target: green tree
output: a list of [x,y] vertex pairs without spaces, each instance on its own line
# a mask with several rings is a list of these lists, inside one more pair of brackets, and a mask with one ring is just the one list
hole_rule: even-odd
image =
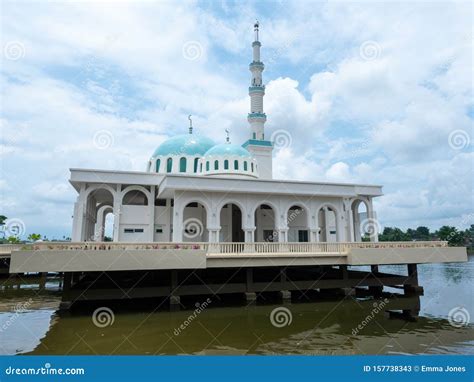
[[430,240],[430,229],[424,226],[420,226],[416,228],[415,235],[415,239],[418,240],[422,241],[426,241]]
[[449,226],[442,226],[436,233],[440,240],[445,241],[447,241],[450,246],[460,246],[464,245],[464,232],[463,232],[458,231],[455,227]]
[[18,237],[14,236],[10,236],[7,238],[7,242],[10,244],[18,244],[20,243],[20,239]]
[[466,229],[465,234],[466,245],[469,247],[473,247],[474,245],[474,224],[473,224],[469,227],[471,228]]
[[40,234],[33,233],[29,235],[28,238],[29,241],[37,241],[41,239],[41,234]]
[[383,232],[379,237],[379,241],[410,241],[411,239],[410,235],[404,232],[400,229],[399,228],[385,227]]

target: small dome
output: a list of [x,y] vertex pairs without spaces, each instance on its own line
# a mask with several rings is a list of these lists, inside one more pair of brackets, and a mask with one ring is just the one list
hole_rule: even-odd
[[238,145],[227,143],[223,143],[225,144],[220,144],[213,147],[207,151],[204,155],[205,157],[212,156],[230,156],[251,157],[251,154],[244,148]]
[[208,150],[201,159],[199,163],[200,173],[206,176],[228,177],[235,178],[258,178],[257,162],[250,152],[241,146],[227,142],[227,143],[217,145]]
[[213,141],[207,137],[194,134],[183,134],[171,138],[162,143],[154,152],[153,157],[161,156],[186,155],[204,155],[209,149],[215,145]]

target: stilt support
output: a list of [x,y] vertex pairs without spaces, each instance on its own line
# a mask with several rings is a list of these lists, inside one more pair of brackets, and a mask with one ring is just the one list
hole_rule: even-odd
[[291,302],[292,294],[291,296],[291,291],[287,290],[283,290],[279,292],[279,294],[281,298],[284,302]]
[[246,300],[248,305],[252,304],[256,304],[257,298],[257,296],[255,292],[246,292],[245,295]]

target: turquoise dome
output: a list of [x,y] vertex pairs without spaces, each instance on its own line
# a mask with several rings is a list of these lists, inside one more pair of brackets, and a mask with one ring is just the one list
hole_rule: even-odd
[[216,144],[212,140],[206,137],[194,134],[183,134],[171,138],[162,143],[153,153],[153,157],[159,156],[182,155],[197,155],[201,156]]
[[251,157],[251,154],[244,148],[240,146],[228,143],[223,143],[225,144],[220,144],[213,147],[208,150],[204,155],[207,156],[232,156]]

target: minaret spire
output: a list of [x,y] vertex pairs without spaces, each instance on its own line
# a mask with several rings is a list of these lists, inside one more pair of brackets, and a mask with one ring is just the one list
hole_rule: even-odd
[[263,110],[263,99],[265,92],[265,87],[262,81],[262,73],[264,69],[264,65],[260,58],[260,52],[261,44],[259,40],[259,23],[257,20],[254,25],[255,40],[252,44],[253,52],[253,61],[250,63],[249,68],[251,72],[251,83],[249,88],[250,104],[250,112],[248,116],[248,121],[250,125],[252,135],[251,139],[258,140],[264,140],[264,125],[266,121],[266,116]]
[[251,136],[242,146],[248,150],[257,161],[258,165],[259,177],[265,179],[272,179],[272,159],[273,143],[265,138],[264,127],[266,120],[266,115],[263,109],[263,100],[265,93],[265,87],[262,80],[262,73],[264,69],[264,65],[260,57],[261,42],[259,40],[259,23],[257,20],[254,25],[254,40],[252,44],[253,54],[253,60],[249,66],[251,74],[251,81],[249,89],[250,103],[250,112],[248,115],[248,120],[251,132]]

